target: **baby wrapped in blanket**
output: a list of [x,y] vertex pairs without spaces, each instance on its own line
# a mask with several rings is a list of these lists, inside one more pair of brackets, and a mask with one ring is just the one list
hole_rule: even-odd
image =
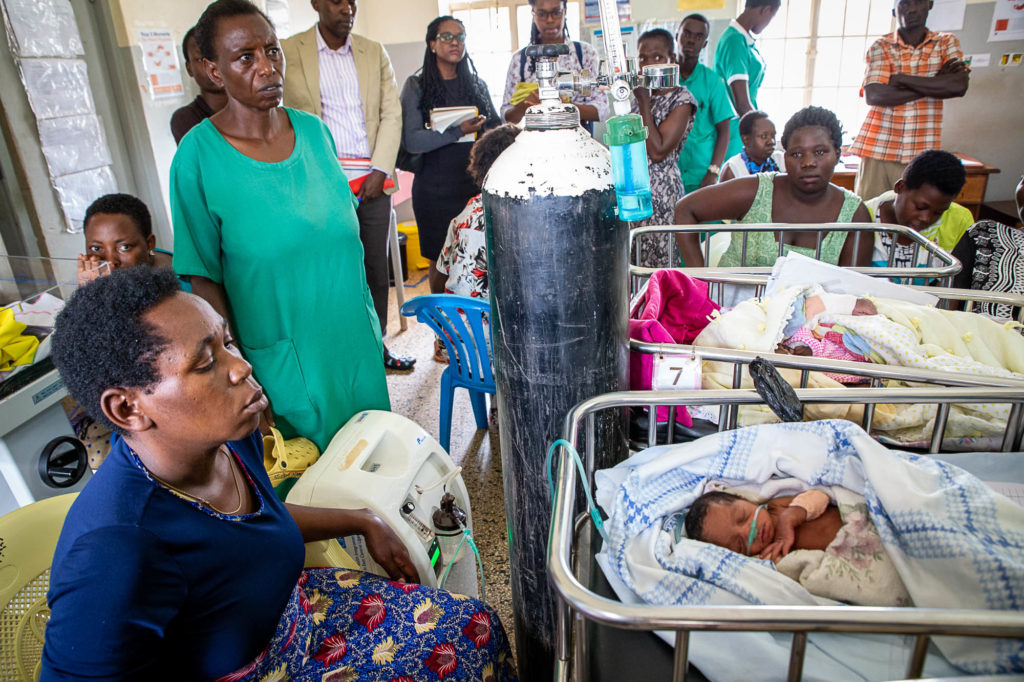
[[[1024,339],[1015,323],[1001,324],[974,313],[946,310],[895,299],[873,298],[874,314],[853,295],[835,296],[816,283],[778,288],[769,296],[745,301],[726,313],[717,315],[694,341],[694,345],[773,353],[783,343],[795,346],[835,340],[830,349],[855,353],[879,364],[1020,380],[1024,377]],[[944,448],[980,449],[998,447],[1009,413],[1008,404],[968,403],[953,405],[945,431]],[[899,443],[917,447],[929,444],[937,413],[935,404],[880,404],[876,406],[872,431]],[[702,388],[713,389],[733,387],[733,364],[707,361],[703,363]],[[860,421],[864,413],[860,405],[808,405],[805,414],[808,419],[839,418]],[[742,406],[738,414],[742,425],[776,421],[775,415],[765,406]],[[845,377],[810,371],[807,385],[812,388],[839,388]],[[781,370],[782,377],[797,387],[802,375],[799,370]],[[753,385],[744,369],[742,386]],[[817,354],[841,358],[825,348]],[[898,380],[889,380],[886,386],[908,385]]]
[[677,533],[685,526],[686,537],[714,544],[741,554],[774,561],[779,572],[798,582],[814,595],[859,605],[882,606],[906,606],[912,604],[910,598],[870,519],[863,499],[848,490],[841,490],[840,495],[847,502],[841,510],[822,489],[810,489],[795,495],[776,496],[759,504],[722,489],[707,492],[697,499],[686,514],[684,525],[675,520]]
[[[595,472],[596,502],[607,515],[606,539],[596,560],[626,595],[651,604],[680,606],[695,605],[774,604],[797,606],[835,603],[782,573],[784,563],[814,550],[791,551],[778,565],[690,539],[678,529],[691,505],[710,488],[724,487],[759,501],[799,494],[810,489],[825,490],[843,518],[845,529],[855,530],[857,514],[873,523],[878,538],[916,608],[1020,610],[1024,604],[1024,509],[965,471],[934,458],[888,450],[853,423],[833,420],[762,425],[713,434],[689,443],[650,448],[609,469]],[[977,674],[1024,672],[1024,640],[939,637],[934,642],[953,666]],[[829,546],[844,544],[842,529]],[[748,679],[771,679],[762,674]]]

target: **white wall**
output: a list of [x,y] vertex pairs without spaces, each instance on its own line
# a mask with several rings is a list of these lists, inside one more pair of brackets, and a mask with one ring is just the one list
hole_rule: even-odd
[[[148,183],[163,200],[163,207],[150,205],[155,217],[157,240],[164,248],[171,248],[173,243],[169,217],[169,171],[176,147],[169,125],[170,118],[175,110],[191,101],[197,93],[194,82],[182,71],[185,88],[183,96],[157,100],[152,99],[143,63],[137,33],[142,29],[169,29],[178,45],[188,29],[192,27],[207,5],[207,0],[175,0],[171,2],[141,2],[137,0],[110,0],[107,17],[115,45],[108,46],[111,66],[120,79],[123,100],[119,102],[128,130],[121,143],[128,145],[137,166],[145,166],[146,177],[137,179]],[[179,48],[176,52],[180,63],[182,59]]]
[[[364,0],[358,4],[354,32],[382,43],[389,44],[421,41],[428,23],[439,15],[437,0]],[[318,18],[309,0],[288,0],[291,11],[291,23],[288,35],[300,32],[315,24]],[[398,16],[402,17],[401,23],[395,20]]]

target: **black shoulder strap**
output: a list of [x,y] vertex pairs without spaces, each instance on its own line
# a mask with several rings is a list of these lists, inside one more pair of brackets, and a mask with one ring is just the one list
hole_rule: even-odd
[[525,70],[526,62],[525,49],[520,54],[520,82],[525,82]]
[[581,43],[578,41],[573,41],[579,65],[582,68],[583,65],[582,63],[583,53]]

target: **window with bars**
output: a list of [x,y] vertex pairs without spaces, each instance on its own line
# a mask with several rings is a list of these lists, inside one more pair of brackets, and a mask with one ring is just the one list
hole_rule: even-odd
[[[510,59],[515,52],[529,43],[532,20],[531,6],[524,0],[510,0],[462,1],[454,0],[448,3],[447,13],[462,21],[466,28],[467,39],[466,46],[479,74],[487,84],[496,108],[500,106]],[[574,0],[567,3],[567,19],[570,35],[573,40],[579,40],[580,3]],[[444,2],[440,8],[444,12]]]
[[845,129],[844,143],[851,143],[867,112],[867,106],[859,93],[865,70],[865,55],[872,42],[882,35],[893,31],[892,0],[784,0],[775,18],[758,39],[758,47],[767,65],[766,76],[758,95],[758,106],[770,114],[780,133],[787,119],[800,108],[812,104],[834,110]]

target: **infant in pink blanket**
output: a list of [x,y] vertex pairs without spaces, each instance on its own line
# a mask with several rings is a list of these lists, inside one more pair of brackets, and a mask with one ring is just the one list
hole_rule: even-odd
[[[831,325],[821,325],[818,321],[823,313],[851,315],[876,315],[877,311],[874,303],[868,299],[846,294],[821,293],[813,296],[801,295],[794,303],[794,312],[783,333],[784,339],[776,350],[780,352],[850,361],[868,362],[866,357],[849,349],[845,343],[841,332],[832,330]],[[860,376],[827,374],[840,383],[858,383],[867,380]]]

